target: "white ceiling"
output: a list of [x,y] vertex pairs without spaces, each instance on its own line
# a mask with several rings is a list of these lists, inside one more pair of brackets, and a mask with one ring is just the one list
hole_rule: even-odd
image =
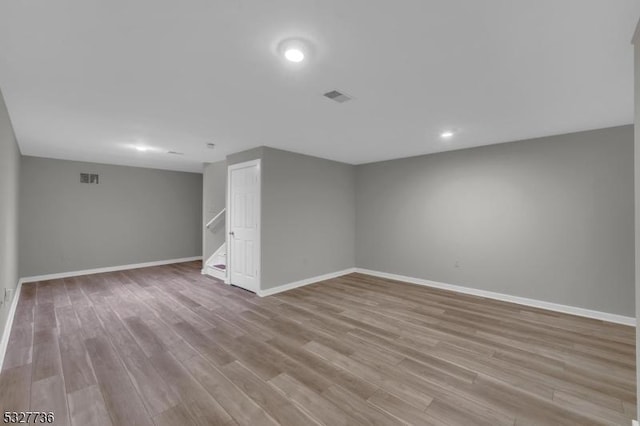
[[[640,11],[639,0],[315,0],[74,0],[1,1],[0,6],[0,82],[23,154],[59,158],[200,172],[203,163],[221,160],[229,153],[265,145],[355,164],[534,137],[633,123],[633,54],[630,42]],[[279,41],[293,37],[312,41],[314,56],[301,67],[285,62],[276,54]],[[326,99],[321,94],[337,88],[356,98],[342,105]],[[452,127],[459,131],[452,139],[443,142],[437,134]],[[158,151],[138,152],[131,147],[137,143],[155,147]],[[170,150],[184,152],[183,157],[165,154]],[[217,145],[212,151],[204,146],[210,141]]]

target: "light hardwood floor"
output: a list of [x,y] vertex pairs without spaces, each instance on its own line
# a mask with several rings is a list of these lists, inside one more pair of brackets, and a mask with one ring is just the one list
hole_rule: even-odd
[[0,411],[54,411],[57,425],[317,425],[522,425],[526,424],[551,425],[629,424],[635,416],[635,349],[633,328],[355,274],[264,298],[200,275],[200,262],[189,263],[49,281],[23,285],[0,382]]

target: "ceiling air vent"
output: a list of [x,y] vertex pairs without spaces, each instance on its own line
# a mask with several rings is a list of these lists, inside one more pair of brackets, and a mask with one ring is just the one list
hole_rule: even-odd
[[167,154],[178,155],[184,155],[184,153],[175,151],[168,151]]
[[334,90],[324,94],[325,97],[339,103],[343,103],[348,101],[352,99],[351,97],[343,93],[336,90]]

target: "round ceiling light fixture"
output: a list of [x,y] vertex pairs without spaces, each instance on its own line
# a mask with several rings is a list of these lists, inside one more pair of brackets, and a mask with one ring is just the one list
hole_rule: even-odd
[[310,53],[310,48],[308,43],[302,40],[298,39],[287,39],[280,43],[279,49],[279,53],[288,61],[294,63],[300,63],[306,60]]
[[450,130],[449,130],[441,133],[440,136],[445,139],[446,139],[450,138],[454,136],[454,132]]
[[289,48],[291,49],[287,49],[284,53],[285,58],[290,61],[296,63],[301,62],[303,61],[305,56],[303,51],[300,50],[296,48]]

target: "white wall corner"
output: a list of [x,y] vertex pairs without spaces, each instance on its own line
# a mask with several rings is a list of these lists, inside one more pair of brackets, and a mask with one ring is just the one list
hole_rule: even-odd
[[301,280],[282,285],[268,289],[264,290],[258,290],[257,295],[261,297],[265,297],[297,288],[308,285],[346,275],[352,273],[356,272],[356,268],[348,268],[343,270],[330,273]]
[[640,426],[640,423],[636,420],[632,420],[632,426]]
[[15,290],[6,322],[4,328],[0,337],[0,372],[2,370],[9,341],[11,329],[12,327],[18,302],[20,295],[23,281],[20,279]]
[[640,43],[640,20],[639,20],[636,27],[632,40],[632,44],[636,44]]
[[356,272],[368,275],[434,288],[452,291],[486,298],[508,302],[526,306],[574,315],[630,326],[636,326],[636,318],[582,308],[565,305],[494,292],[455,285],[418,278],[359,268],[356,268]]

